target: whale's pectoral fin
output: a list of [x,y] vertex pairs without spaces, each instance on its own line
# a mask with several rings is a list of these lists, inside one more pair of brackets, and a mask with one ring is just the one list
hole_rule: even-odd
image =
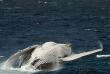
[[20,50],[16,53],[11,56],[6,62],[6,64],[13,60],[14,59],[26,53],[31,52],[40,45],[34,45],[29,47],[28,47],[22,50]]
[[71,54],[70,56],[63,58],[58,59],[61,61],[69,61],[77,59],[82,57],[85,56],[98,52],[103,50],[102,49],[98,49],[96,50],[90,51],[77,54]]

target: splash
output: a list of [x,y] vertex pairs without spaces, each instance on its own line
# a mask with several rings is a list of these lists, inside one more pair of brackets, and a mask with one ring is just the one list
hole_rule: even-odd
[[[110,54],[106,55],[99,55],[95,56],[98,58],[106,57],[110,57]],[[99,43],[102,50],[103,49],[103,45],[100,41]]]
[[20,60],[18,61],[19,60],[14,60],[11,62],[7,64],[6,65],[6,61],[0,64],[0,69],[4,71],[5,71],[9,72],[7,71],[11,72],[9,71],[19,72],[17,73],[21,72],[24,73],[22,72],[33,73],[41,71],[39,70],[35,70],[31,68],[27,65],[20,67],[21,68],[13,66],[13,64],[16,62],[20,62],[15,64],[17,64],[21,63],[21,59],[24,57],[22,56],[18,58]]
[[[22,66],[19,68],[14,68],[11,64],[9,65],[5,65],[5,61],[4,63],[1,63],[4,65],[0,65],[1,66],[1,70],[8,71],[10,72],[11,71],[17,72],[18,74],[22,74],[23,73],[24,74],[24,72],[26,73],[30,73],[28,74],[33,73],[37,73],[43,70],[35,70],[29,67],[31,66],[28,65]],[[60,65],[56,67],[53,69],[48,71],[56,71],[61,69],[63,67]],[[21,72],[22,73],[20,73],[20,72]]]
[[98,42],[101,49],[103,49],[103,45],[101,41]]
[[10,63],[10,65],[6,65],[5,63],[2,63],[3,65],[2,64],[0,69],[6,72],[11,72],[15,73],[18,72],[16,73],[20,74],[24,73],[22,74],[26,73],[30,73],[28,74],[32,73],[36,73],[40,71],[41,70],[34,70],[30,68],[26,65],[27,66],[22,66],[21,68],[17,68],[13,67]]
[[[29,73],[29,74],[32,73],[37,73],[43,70],[35,70],[30,67],[30,65],[26,65],[19,67],[21,68],[17,67],[13,66],[13,65],[15,62],[19,62],[20,63],[22,58],[24,57],[22,56],[21,56],[17,59],[21,59],[19,61],[17,60],[16,59],[11,62],[7,64],[6,65],[6,61],[0,64],[0,69],[4,71],[9,72],[11,71],[16,73],[17,71],[18,74],[22,74],[23,73],[24,74],[24,72]],[[55,67],[55,68],[49,71],[54,71],[59,70],[63,67],[60,65],[56,66]],[[16,64],[17,64],[18,63],[16,63]],[[20,73],[20,72],[21,72],[22,73]]]

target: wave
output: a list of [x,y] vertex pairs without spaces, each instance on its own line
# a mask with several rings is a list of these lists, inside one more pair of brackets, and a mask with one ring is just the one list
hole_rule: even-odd
[[95,56],[98,58],[105,57],[110,57],[110,54],[106,55],[99,55]]
[[4,57],[5,56],[0,56],[0,58]]

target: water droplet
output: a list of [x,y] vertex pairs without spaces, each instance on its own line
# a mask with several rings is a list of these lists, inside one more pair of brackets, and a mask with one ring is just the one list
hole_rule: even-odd
[[43,2],[46,4],[47,4],[47,2]]

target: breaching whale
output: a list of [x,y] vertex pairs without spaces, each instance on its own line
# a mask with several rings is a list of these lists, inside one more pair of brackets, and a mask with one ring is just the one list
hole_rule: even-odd
[[6,62],[5,64],[8,64],[9,63],[16,58],[17,58],[22,55],[26,53],[28,53],[27,55],[22,62],[20,66],[21,67],[27,65],[31,68],[37,70],[35,69],[42,70],[52,70],[54,67],[59,65],[60,63],[61,62],[74,60],[82,57],[85,56],[101,51],[102,51],[102,49],[98,49],[90,51],[77,54],[74,54],[72,51],[71,44],[61,44],[53,42],[47,42],[41,45],[34,45],[26,48],[22,50],[20,50],[16,53],[11,56]]

